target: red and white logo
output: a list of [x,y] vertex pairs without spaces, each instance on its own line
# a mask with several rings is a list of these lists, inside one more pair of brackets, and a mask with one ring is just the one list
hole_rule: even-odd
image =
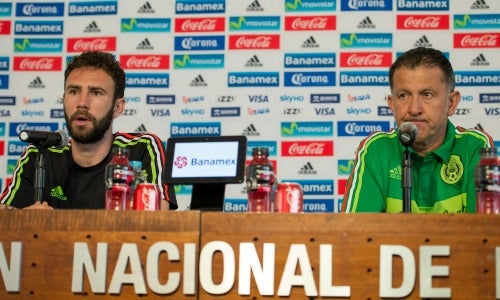
[[336,30],[336,16],[291,16],[289,17],[285,17],[285,31],[307,31],[330,30]]
[[340,53],[340,66],[343,67],[389,67],[392,62],[392,53],[388,52],[351,52],[345,53]]
[[449,15],[397,15],[397,29],[418,30],[440,30],[449,29],[450,25],[449,20]]
[[464,34],[454,34],[453,38],[454,40],[454,48],[499,48],[500,44],[499,39],[500,33],[466,33]]
[[120,55],[120,63],[123,68],[126,69],[169,69],[169,55]]
[[116,51],[116,37],[93,37],[89,38],[68,38],[67,45],[67,51],[70,52],[98,51]]
[[16,71],[62,71],[62,57],[56,57],[34,56],[25,57],[14,57],[13,62],[14,63],[13,70]]
[[281,143],[281,147],[282,151],[281,155],[284,156],[333,156],[333,141],[286,141]]
[[225,31],[225,18],[221,17],[216,18],[177,18],[175,21],[175,32],[221,32]]
[[237,50],[242,49],[242,50],[255,49],[280,49],[280,35],[274,34],[269,35],[229,35],[229,49],[233,49]]
[[11,28],[11,21],[8,21],[0,20],[0,35],[6,35],[10,34]]

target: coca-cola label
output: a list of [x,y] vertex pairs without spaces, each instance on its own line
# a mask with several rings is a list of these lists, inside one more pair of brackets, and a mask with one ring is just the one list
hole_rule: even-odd
[[16,71],[62,71],[62,57],[42,56],[21,56],[23,57],[16,56],[13,60],[13,70]]
[[116,37],[93,37],[89,38],[68,38],[67,43],[67,51],[70,52],[98,51],[116,51]]
[[333,148],[333,141],[285,141],[281,143],[281,155],[284,156],[333,156],[334,149]]
[[285,17],[285,31],[307,31],[330,30],[336,30],[336,16],[291,16],[289,17]]
[[392,52],[344,52],[340,54],[340,66],[343,67],[389,67],[392,62]]
[[276,34],[270,34],[268,35],[229,35],[229,49],[233,49],[236,50],[241,49],[245,50],[252,49],[280,49],[280,35]]
[[175,21],[175,32],[223,32],[225,29],[225,18],[221,17],[215,18],[177,18]]
[[418,30],[424,29],[425,30],[438,30],[449,29],[450,25],[449,20],[449,15],[397,15],[397,29]]
[[474,33],[454,34],[453,36],[454,44],[454,48],[500,48],[500,32],[492,32],[490,33]]
[[119,59],[121,66],[125,69],[169,69],[169,55],[121,55]]

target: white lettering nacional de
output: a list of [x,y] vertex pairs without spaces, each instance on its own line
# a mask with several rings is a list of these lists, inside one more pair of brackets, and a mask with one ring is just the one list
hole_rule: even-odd
[[[196,244],[184,244],[184,275],[177,272],[170,272],[166,283],[160,284],[158,276],[159,272],[158,268],[160,253],[167,253],[168,259],[172,261],[177,261],[181,260],[177,246],[170,242],[157,242],[150,247],[146,256],[146,274],[142,272],[139,252],[136,243],[123,243],[109,285],[106,291],[107,243],[98,243],[94,266],[87,243],[75,243],[73,260],[72,293],[83,293],[83,281],[86,273],[93,293],[99,293],[120,294],[122,284],[132,284],[136,294],[147,294],[146,283],[155,294],[170,294],[177,290],[182,280],[184,294],[195,294],[196,263]],[[313,275],[309,257],[306,246],[302,244],[295,244],[290,246],[286,263],[278,290],[278,296],[289,296],[293,286],[303,286],[307,296],[327,296],[350,297],[350,286],[332,286],[333,270],[333,245],[320,245],[320,277],[319,294]],[[224,294],[230,291],[234,285],[236,273],[235,253],[230,244],[222,241],[214,241],[207,244],[202,248],[199,259],[199,274],[206,274],[199,278],[201,286],[206,292],[216,295]],[[263,258],[261,263],[253,243],[240,243],[239,255],[238,293],[242,295],[250,295],[251,274],[253,273],[260,295],[274,295],[275,260],[275,243],[267,243],[263,245]],[[223,276],[220,283],[215,283],[212,277],[212,271],[213,255],[218,252],[223,254]],[[295,274],[297,267],[301,270],[300,275]]]

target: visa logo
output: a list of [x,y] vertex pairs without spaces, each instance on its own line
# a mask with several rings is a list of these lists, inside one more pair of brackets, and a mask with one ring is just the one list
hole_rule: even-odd
[[335,108],[331,107],[327,108],[314,108],[315,114],[318,116],[330,116],[335,115]]
[[151,109],[150,111],[152,116],[155,117],[161,117],[170,116],[170,110],[168,109]]
[[249,101],[252,103],[268,103],[269,101],[269,99],[267,95],[249,95]]
[[500,108],[496,107],[498,108],[484,108],[485,112],[487,116],[496,116],[500,115]]

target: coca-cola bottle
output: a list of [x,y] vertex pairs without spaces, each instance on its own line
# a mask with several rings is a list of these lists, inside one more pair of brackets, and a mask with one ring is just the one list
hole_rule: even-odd
[[116,147],[112,151],[112,158],[110,162],[106,167],[105,172],[105,185],[106,189],[105,194],[105,208],[108,210],[125,210],[132,207],[130,201],[132,201],[131,187],[134,177],[133,170],[128,158],[128,148]]
[[252,159],[246,169],[246,186],[248,198],[247,212],[269,212],[273,211],[273,204],[276,179],[273,164],[268,160],[269,153],[269,149],[265,147],[256,147],[252,149]]
[[474,178],[476,189],[476,209],[477,213],[494,214],[500,214],[500,161],[495,147],[491,148],[481,149],[480,156],[481,156],[479,164],[475,168],[475,174]]

